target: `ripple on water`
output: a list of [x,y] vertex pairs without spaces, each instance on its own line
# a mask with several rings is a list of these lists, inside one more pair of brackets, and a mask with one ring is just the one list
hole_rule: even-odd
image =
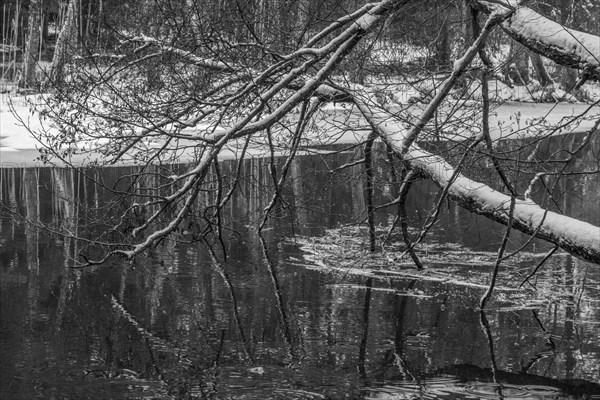
[[460,398],[471,399],[542,399],[546,400],[557,399],[564,395],[560,389],[551,386],[533,385],[523,385],[501,384],[490,382],[463,382],[453,377],[440,377],[419,381],[404,381],[391,384],[387,383],[380,386],[374,386],[365,389],[366,393],[365,399],[374,400],[411,399],[445,399],[454,398],[457,394]]

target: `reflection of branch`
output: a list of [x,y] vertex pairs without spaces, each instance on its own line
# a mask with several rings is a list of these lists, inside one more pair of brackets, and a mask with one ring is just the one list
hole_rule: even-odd
[[281,325],[280,327],[285,340],[288,346],[288,351],[289,355],[293,360],[294,356],[294,351],[292,342],[291,331],[289,327],[289,321],[284,304],[276,271],[272,262],[269,256],[267,245],[260,231],[258,234],[261,242],[263,254],[273,285],[274,292],[277,302],[277,307],[279,312]]
[[111,304],[114,309],[120,312],[124,319],[128,321],[136,330],[144,338],[155,347],[168,351],[179,356],[185,353],[185,350],[177,347],[168,341],[157,336],[144,327],[124,306],[114,295],[111,295]]
[[[411,371],[409,364],[404,358],[404,352],[403,347],[404,341],[403,337],[404,333],[404,320],[406,312],[407,304],[409,300],[410,296],[401,296],[400,305],[398,311],[396,312],[395,327],[395,335],[394,342],[395,346],[394,351],[394,356],[398,367],[401,373],[405,375],[405,377],[409,377],[413,380],[417,380],[415,376]],[[411,280],[407,286],[406,291],[410,291],[416,284],[418,280]],[[396,302],[399,297],[400,296],[396,296]]]
[[525,283],[529,281],[530,278],[534,276],[537,272],[556,251],[558,250],[559,246],[555,245],[544,257],[540,262],[528,276],[524,279],[523,280],[519,286],[520,287],[522,287]]
[[504,252],[512,229],[512,222],[514,215],[516,197],[511,195],[511,201],[509,211],[508,221],[504,235],[500,246],[498,250],[497,257],[494,266],[489,286],[487,290],[481,299],[480,304],[480,308],[484,309],[493,292],[499,271],[499,268],[502,261]]
[[211,265],[214,270],[221,276],[228,290],[232,303],[232,308],[234,316],[240,337],[244,346],[244,350],[246,354],[246,356],[252,359],[252,354],[249,348],[249,344],[246,338],[245,334],[239,313],[237,300],[231,280],[228,275],[224,268],[217,260],[216,255],[213,250],[211,246],[207,243],[207,247],[212,261]]
[[499,383],[497,377],[497,369],[498,371],[495,355],[493,338],[488,320],[487,320],[485,312],[482,307],[480,311],[480,322],[483,332],[487,339],[490,356],[491,365],[493,382],[498,385],[497,388],[499,397],[503,399],[502,387]]
[[[556,351],[556,346],[551,336],[549,335],[542,322],[539,318],[535,310],[531,310],[534,319],[546,337],[546,344],[552,351]],[[546,357],[547,352],[541,352],[534,355],[526,365],[522,366],[521,371],[522,373],[526,373],[540,360]]]
[[[200,391],[204,394],[205,379],[204,370],[200,370],[195,364],[198,359],[197,355],[192,354],[186,349],[177,346],[170,341],[161,338],[157,336],[144,327],[125,307],[115,296],[111,294],[111,302],[112,308],[116,311],[135,328],[136,332],[143,338],[149,353],[152,364],[158,376],[161,381],[172,380],[164,375],[163,372],[179,376],[185,372],[194,371],[193,379],[197,379]],[[154,350],[172,355],[177,360],[172,369],[168,368],[159,368],[159,362],[165,362],[164,357],[155,357]],[[177,379],[173,382],[167,382],[170,386],[177,385]]]

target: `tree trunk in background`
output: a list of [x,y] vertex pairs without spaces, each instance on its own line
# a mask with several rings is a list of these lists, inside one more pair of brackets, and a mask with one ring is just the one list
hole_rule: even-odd
[[63,71],[70,49],[74,48],[77,42],[78,38],[77,22],[79,14],[79,0],[70,0],[68,8],[56,44],[54,55],[50,69],[49,78],[55,82],[60,82],[62,79]]
[[461,32],[463,43],[463,50],[467,49],[471,44],[473,40],[471,7],[468,4],[468,0],[459,0],[459,9],[461,20]]
[[303,35],[304,36],[309,22],[310,0],[297,0],[297,13],[296,26],[297,36]]
[[[461,54],[464,54],[474,41],[473,34],[473,18],[472,9],[468,3],[468,0],[458,0],[458,13],[460,17],[460,39],[463,41],[460,49]],[[468,88],[470,79],[477,79],[482,75],[477,71],[467,71],[460,79],[457,85],[463,88]]]
[[[573,9],[574,6],[573,1],[575,0],[560,0],[560,21],[562,25],[571,27],[577,29],[575,25]],[[569,91],[575,87],[578,77],[576,70],[568,67],[559,67],[559,81],[561,85],[564,90]]]
[[[347,56],[348,74],[348,81],[362,85],[365,83],[367,72],[364,65],[368,66],[371,52],[371,47],[367,40],[361,40],[356,45],[355,50]],[[364,1],[358,0],[354,0],[352,5],[353,9],[357,9],[364,5]]]
[[21,85],[24,87],[33,87],[35,84],[35,72],[38,60],[40,47],[40,29],[42,10],[42,0],[31,0],[29,7],[28,30],[24,56],[24,76]]
[[259,41],[263,42],[269,38],[266,37],[267,17],[267,13],[270,11],[268,5],[268,0],[256,0],[255,11],[255,25],[254,29]]
[[438,35],[435,41],[435,58],[436,68],[439,70],[446,70],[450,65],[451,54],[449,33],[447,4],[438,0],[435,5],[435,12],[436,26],[439,27]]
[[195,0],[186,0],[186,4],[187,10],[186,12],[190,17],[191,30],[195,37],[194,40],[196,41],[200,39],[201,35],[200,24],[200,20],[198,14],[198,9]]
[[102,36],[101,33],[102,25],[101,27],[101,22],[103,19],[103,0],[99,0],[97,23],[96,42],[98,46],[102,47],[101,40]]
[[513,83],[518,86],[523,86],[529,83],[530,79],[529,72],[529,52],[525,46],[518,42],[511,40],[510,45],[509,56],[506,67],[506,74]]
[[531,61],[533,67],[536,72],[536,75],[541,86],[545,87],[554,84],[553,80],[547,71],[543,63],[541,56],[535,52],[529,51],[529,54]]

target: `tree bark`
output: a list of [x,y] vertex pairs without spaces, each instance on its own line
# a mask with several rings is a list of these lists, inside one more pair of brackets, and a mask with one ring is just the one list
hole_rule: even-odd
[[512,83],[518,86],[524,86],[528,84],[530,80],[529,69],[529,53],[526,47],[520,43],[514,40],[511,40],[509,55],[506,68],[506,74]]
[[435,41],[435,66],[438,71],[446,71],[450,66],[451,53],[450,44],[450,33],[448,25],[448,11],[446,2],[441,2],[438,0],[435,5],[435,18],[437,27],[439,27],[438,35]]
[[[551,20],[526,7],[516,7],[511,17],[504,21],[501,26],[512,38],[521,43],[533,51],[542,55],[554,61],[560,65],[585,71],[590,79],[600,81],[600,41],[598,36],[568,28],[561,24]],[[474,0],[472,4],[487,13],[498,11],[508,11],[512,9],[504,4],[508,4],[512,7],[517,5],[517,0],[508,0],[504,2]]]
[[28,35],[24,55],[24,60],[25,68],[22,86],[27,87],[32,87],[35,83],[35,72],[37,65],[39,55],[40,43],[40,29],[42,10],[42,0],[31,0],[29,7],[28,30]]
[[69,51],[75,47],[78,39],[77,23],[79,12],[79,0],[70,0],[64,21],[57,40],[54,54],[50,70],[49,76],[52,81],[58,83],[63,80],[63,69],[69,55]]
[[541,86],[544,87],[549,86],[554,84],[554,81],[547,71],[543,63],[542,57],[538,54],[533,52],[528,52],[530,57],[531,61],[533,67],[536,72],[536,75]]
[[[566,67],[559,67],[559,80],[562,88],[568,91],[572,90],[576,85],[578,76],[576,70]],[[562,25],[566,26],[574,23],[573,4],[573,0],[560,0],[560,21]]]

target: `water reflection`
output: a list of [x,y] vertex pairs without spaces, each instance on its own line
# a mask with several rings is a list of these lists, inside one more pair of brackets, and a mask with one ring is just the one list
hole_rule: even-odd
[[[199,242],[188,245],[165,241],[131,265],[115,260],[109,265],[82,270],[71,268],[83,245],[69,236],[99,234],[92,222],[100,218],[94,210],[113,198],[107,189],[131,169],[90,171],[96,182],[64,169],[1,169],[1,205],[0,399],[54,398],[67,399],[294,398],[298,399],[345,398],[387,399],[526,398],[533,399],[600,398],[600,274],[596,267],[559,253],[520,292],[498,292],[486,314],[475,311],[483,289],[440,281],[352,275],[346,272],[301,267],[310,263],[291,236],[324,234],[324,230],[364,218],[364,191],[361,181],[348,185],[361,171],[355,168],[333,178],[325,171],[350,161],[352,154],[344,153],[332,158],[300,157],[290,165],[291,184],[284,190],[293,213],[279,207],[262,236],[252,228],[272,195],[255,183],[270,184],[260,159],[244,164],[241,188],[223,214],[229,224],[223,240],[226,257]],[[440,244],[455,243],[459,252],[493,250],[502,231],[489,222],[450,205],[432,238]],[[582,177],[566,186],[557,186],[554,199],[564,211],[598,224],[600,213],[584,199],[599,193],[598,177]],[[434,204],[437,189],[418,182],[406,203],[416,221]],[[391,197],[395,189],[381,177],[391,175],[384,162],[377,166],[377,198]],[[520,282],[535,265],[519,265],[504,275],[505,281]],[[463,278],[477,272],[476,268],[439,264]],[[57,234],[15,220],[15,215],[49,225]],[[391,221],[393,210],[383,210],[376,216],[379,222]]]

